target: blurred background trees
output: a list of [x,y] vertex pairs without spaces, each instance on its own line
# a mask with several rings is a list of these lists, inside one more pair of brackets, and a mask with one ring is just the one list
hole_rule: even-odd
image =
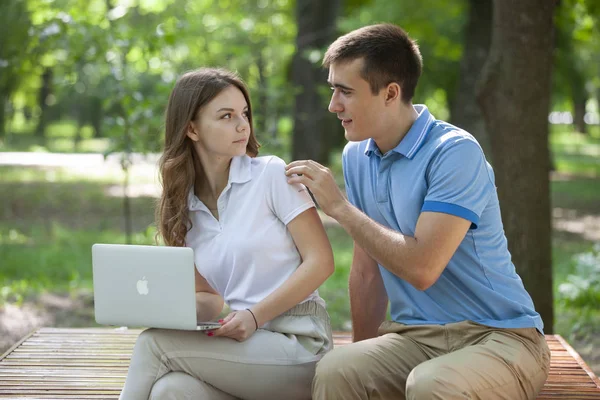
[[[331,150],[341,147],[339,124],[323,108],[329,94],[320,63],[324,50],[337,35],[366,24],[385,21],[397,23],[417,39],[424,57],[424,71],[415,100],[429,104],[438,118],[446,119],[472,132],[489,151],[489,144],[480,110],[475,98],[477,81],[491,45],[493,0],[416,1],[338,0],[324,3],[310,0],[197,1],[185,0],[9,0],[0,4],[0,136],[5,147],[21,131],[34,134],[40,140],[46,139],[49,123],[68,120],[76,123],[75,148],[82,138],[111,138],[110,145],[116,149],[129,146],[137,151],[159,151],[162,113],[168,92],[177,76],[186,70],[204,65],[220,65],[236,70],[248,81],[256,107],[257,130],[266,144],[300,157],[327,161]],[[575,128],[584,133],[587,129],[584,120],[590,101],[596,101],[600,87],[598,71],[600,49],[596,35],[600,6],[592,0],[561,0],[555,16],[554,63],[552,105],[571,111]]]
[[[98,241],[152,243],[152,209],[157,187],[154,164],[162,142],[163,111],[178,74],[202,66],[222,66],[239,72],[249,85],[254,106],[255,128],[264,154],[277,154],[286,160],[310,158],[329,165],[343,187],[339,154],[345,142],[339,120],[326,110],[330,93],[320,61],[329,43],[341,34],[371,23],[392,22],[402,26],[419,43],[425,67],[413,102],[427,104],[434,115],[469,131],[479,140],[495,170],[506,233],[515,263],[551,331],[554,326],[561,334],[600,332],[597,317],[600,268],[593,265],[600,240],[600,38],[599,34],[600,2],[595,0],[429,0],[101,0],[3,0],[0,5],[0,304],[25,300],[27,292],[91,287],[89,245]],[[347,328],[347,274],[352,242],[332,224],[327,228],[336,253],[336,274],[323,288],[336,328]],[[20,152],[52,153],[88,155],[66,169],[19,167]],[[97,154],[114,161],[120,171],[101,174],[84,164]],[[148,171],[140,172],[143,165],[151,165]],[[583,270],[590,278],[580,278]]]

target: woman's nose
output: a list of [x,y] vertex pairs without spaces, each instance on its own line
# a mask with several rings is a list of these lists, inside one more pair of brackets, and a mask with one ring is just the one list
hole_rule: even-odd
[[249,121],[242,117],[239,122],[237,126],[237,130],[240,132],[243,132],[249,129]]

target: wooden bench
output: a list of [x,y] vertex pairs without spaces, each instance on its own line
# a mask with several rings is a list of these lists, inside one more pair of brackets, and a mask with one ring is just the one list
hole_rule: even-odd
[[[117,399],[125,379],[133,346],[140,331],[103,328],[42,328],[31,333],[7,351],[0,359],[0,398],[59,399]],[[557,335],[546,335],[552,354],[551,368],[549,377],[538,399],[600,399],[600,381],[572,348],[563,338]],[[335,342],[337,346],[350,343],[351,339],[349,333],[335,333]]]

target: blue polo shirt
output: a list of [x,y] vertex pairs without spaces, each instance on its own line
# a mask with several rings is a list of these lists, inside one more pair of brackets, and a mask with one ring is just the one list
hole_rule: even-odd
[[347,144],[343,153],[343,167],[348,199],[352,204],[379,223],[408,236],[414,236],[418,217],[422,211],[439,212],[458,216],[471,222],[471,226],[462,242],[437,281],[425,291],[418,290],[410,284],[379,265],[391,307],[391,316],[394,321],[406,324],[443,324],[468,320],[497,328],[522,328],[535,327],[542,333],[543,323],[511,260],[501,218],[493,171],[476,140],[469,133],[433,117],[424,105],[414,105],[419,117],[395,149],[382,154],[372,139]]

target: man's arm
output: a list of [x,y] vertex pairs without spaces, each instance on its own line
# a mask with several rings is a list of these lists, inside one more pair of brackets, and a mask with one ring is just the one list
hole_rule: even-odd
[[371,338],[376,337],[378,327],[384,320],[387,308],[388,300],[379,268],[376,262],[359,246],[355,242],[352,265],[349,278],[349,290],[352,322],[353,338],[354,342]]
[[435,283],[464,238],[471,224],[468,220],[453,215],[435,212],[421,212],[417,222],[414,237],[407,236],[379,224],[349,203],[338,187],[330,170],[313,161],[294,161],[285,168],[289,183],[301,183],[308,187],[325,213],[338,221],[364,251],[382,266],[420,290],[425,290]]
[[459,217],[448,214],[433,212],[422,212],[418,219],[414,237],[407,236],[378,224],[346,201],[345,206],[331,216],[337,220],[363,249],[375,260],[391,272],[408,282],[419,290],[425,290],[435,283],[445,268],[469,229],[471,222]]

